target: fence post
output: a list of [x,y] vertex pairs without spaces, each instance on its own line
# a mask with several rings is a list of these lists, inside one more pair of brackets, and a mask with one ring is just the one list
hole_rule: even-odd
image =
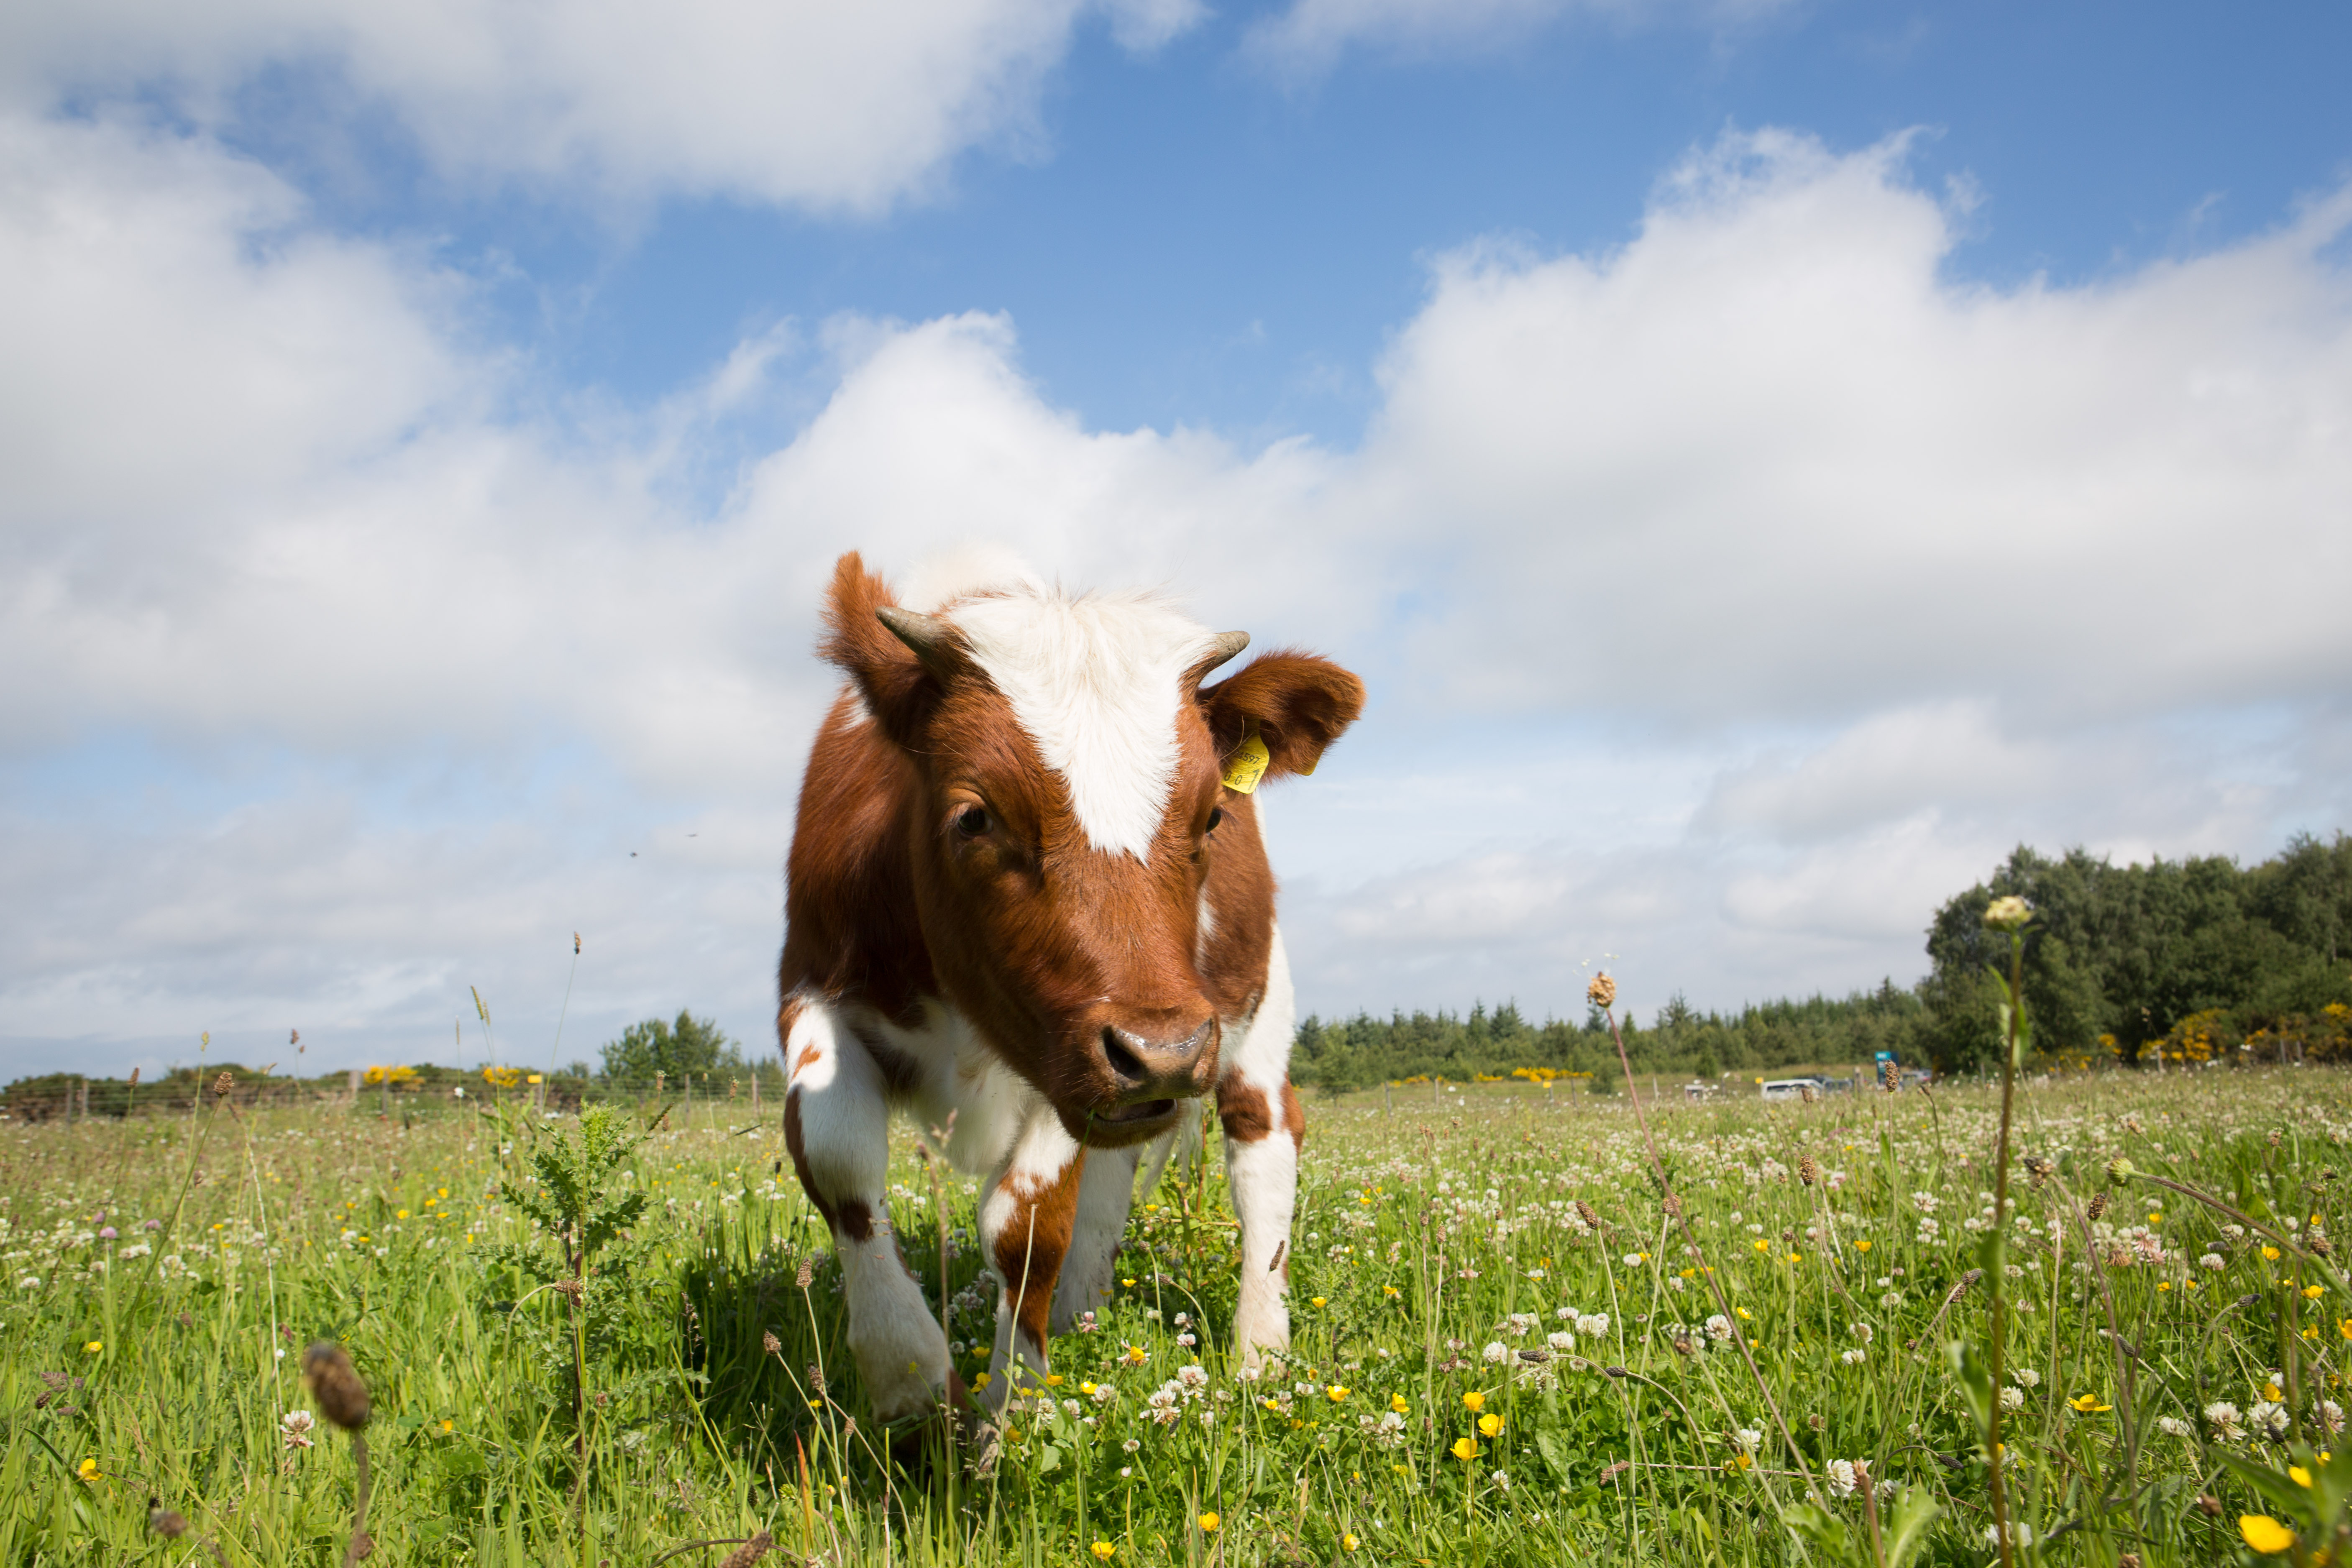
[[348,1072],[348,1097],[347,1109],[355,1107],[358,1095],[360,1091],[362,1076],[361,1069],[352,1068]]

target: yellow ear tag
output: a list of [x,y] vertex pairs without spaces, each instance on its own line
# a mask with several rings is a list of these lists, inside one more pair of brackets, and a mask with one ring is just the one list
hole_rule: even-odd
[[1242,795],[1252,795],[1270,765],[1270,752],[1253,727],[1225,762],[1221,780],[1225,787]]

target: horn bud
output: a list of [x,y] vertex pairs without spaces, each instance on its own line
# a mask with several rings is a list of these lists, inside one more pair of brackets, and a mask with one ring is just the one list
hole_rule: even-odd
[[944,680],[951,671],[950,626],[936,617],[890,605],[876,609],[877,619],[913,652],[919,662],[935,676]]
[[1248,632],[1236,630],[1217,634],[1213,637],[1206,652],[1188,672],[1187,684],[1195,689],[1212,672],[1244,650],[1252,640]]

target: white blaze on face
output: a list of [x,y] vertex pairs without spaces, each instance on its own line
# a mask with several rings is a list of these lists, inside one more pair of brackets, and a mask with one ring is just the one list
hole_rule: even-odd
[[1178,757],[1176,717],[1184,673],[1208,653],[1214,635],[1147,594],[1089,595],[1072,600],[1048,589],[967,600],[946,613],[1036,745],[1042,761],[1065,780],[1076,816],[1092,847],[1144,859],[1166,811]]

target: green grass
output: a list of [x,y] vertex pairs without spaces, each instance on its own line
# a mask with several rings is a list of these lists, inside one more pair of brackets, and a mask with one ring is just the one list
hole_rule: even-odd
[[[0,1130],[0,1563],[190,1563],[211,1542],[228,1564],[340,1563],[354,1487],[349,1439],[323,1424],[289,1447],[280,1417],[310,1407],[298,1370],[308,1340],[341,1339],[373,1392],[373,1563],[646,1564],[682,1542],[773,1533],[780,1561],[1091,1564],[1101,1542],[1119,1563],[1672,1563],[1678,1567],[1834,1561],[1793,1538],[1780,1514],[1814,1485],[1860,1542],[1869,1521],[1828,1468],[1851,1459],[1939,1505],[1924,1561],[1987,1562],[1985,1461],[1945,1342],[1987,1333],[1983,1283],[1953,1299],[1989,1207],[1998,1099],[1984,1091],[1655,1107],[1653,1125],[1691,1227],[1667,1221],[1624,1101],[1510,1083],[1314,1106],[1292,1255],[1295,1354],[1255,1384],[1235,1380],[1225,1349],[1234,1288],[1231,1222],[1217,1162],[1139,1203],[1100,1331],[1058,1339],[1052,1403],[1016,1413],[992,1476],[883,1464],[845,1345],[837,1273],[773,1128],[661,1131],[635,1157],[649,1250],[590,1370],[584,1486],[576,1465],[565,1301],[485,1262],[479,1246],[520,1238],[494,1186],[527,1171],[528,1123],[293,1109]],[[2352,1309],[2332,1264],[2225,1234],[2226,1215],[2138,1179],[2115,1190],[2091,1269],[2073,1214],[2118,1153],[2277,1227],[2336,1215],[2352,1080],[2319,1071],[2098,1076],[2019,1092],[2017,1149],[2056,1163],[2048,1184],[2019,1178],[2007,1364],[2038,1374],[2008,1418],[2013,1505],[2053,1563],[2234,1561],[2241,1510],[2284,1515],[2226,1463],[2283,1473],[2284,1447],[2217,1433],[2205,1406],[2254,1407],[2271,1379],[2316,1448],[2321,1400],[2337,1400]],[[980,1371],[993,1311],[971,1239],[972,1182],[947,1183],[952,1334]],[[910,1142],[894,1170],[893,1218],[909,1263],[937,1302],[940,1219]],[[1754,1359],[1707,1335],[1713,1267]],[[148,1531],[151,1496],[192,1522],[175,1543]]]

